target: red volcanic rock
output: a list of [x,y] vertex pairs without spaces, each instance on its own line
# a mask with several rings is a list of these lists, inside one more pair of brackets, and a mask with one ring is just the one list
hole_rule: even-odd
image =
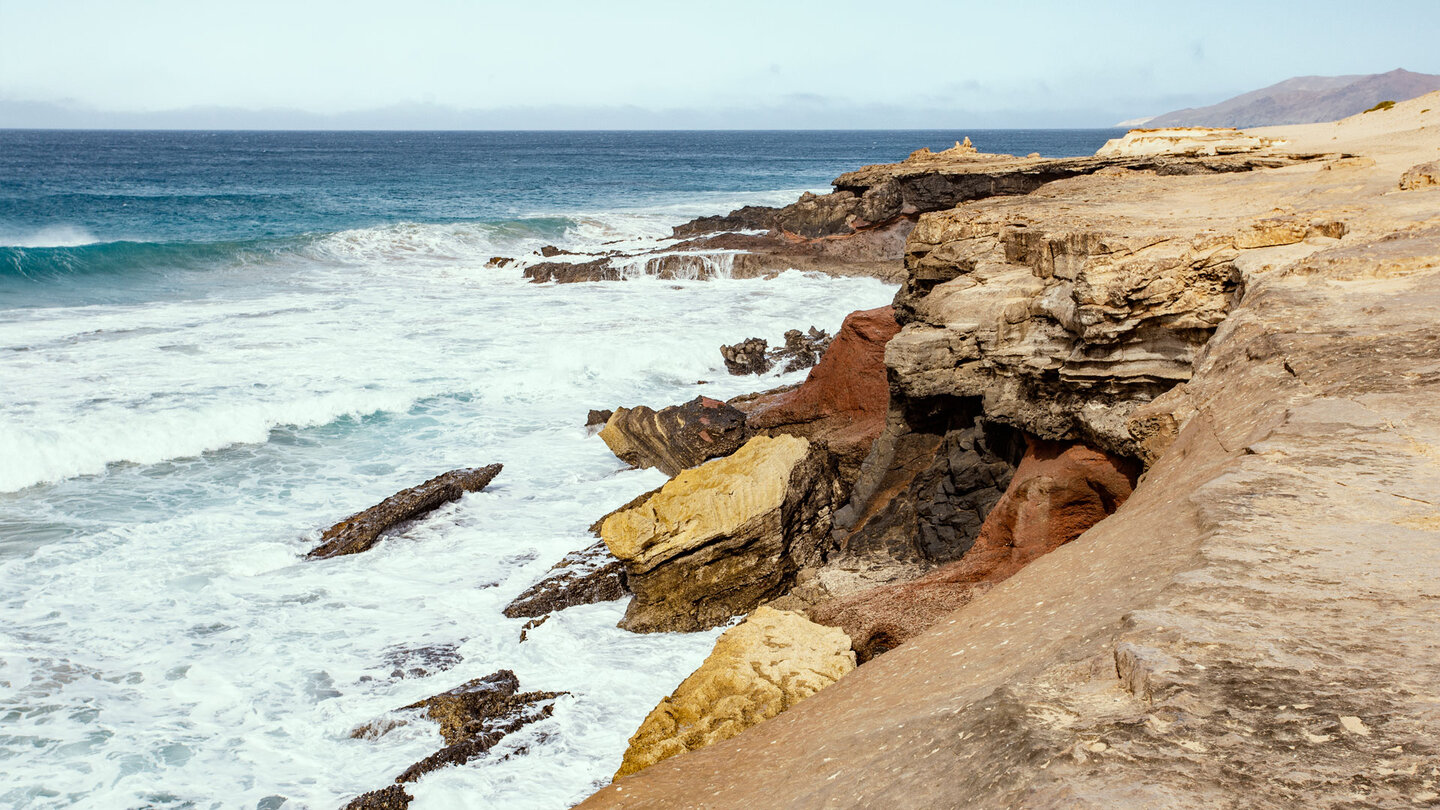
[[1040,556],[1072,540],[1116,510],[1131,494],[1140,470],[1138,463],[1078,444],[1027,438],[1027,450],[1005,493],[987,517],[972,548],[960,559],[911,582],[880,587],[821,603],[809,612],[813,621],[843,628],[850,636],[861,660],[868,660],[919,633],[994,584],[1003,581]]
[[838,457],[850,480],[884,426],[889,400],[889,388],[884,360],[885,345],[900,330],[890,306],[851,313],[818,364],[812,369],[804,383],[795,388],[734,400],[730,403],[747,413],[746,426],[750,432],[773,435],[783,433],[823,440]]

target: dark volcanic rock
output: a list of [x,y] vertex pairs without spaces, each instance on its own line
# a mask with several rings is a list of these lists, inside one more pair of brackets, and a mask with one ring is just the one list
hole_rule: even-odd
[[629,594],[623,564],[611,554],[602,540],[585,549],[569,553],[540,580],[525,590],[502,611],[508,618],[537,617],[572,606],[617,600]]
[[[566,692],[518,692],[519,681],[511,670],[500,670],[488,676],[472,680],[458,687],[402,708],[401,712],[424,711],[429,718],[439,723],[446,747],[407,768],[395,781],[397,786],[365,794],[347,806],[369,810],[385,810],[392,807],[405,808],[411,799],[397,785],[414,781],[424,774],[447,765],[460,765],[490,750],[507,735],[531,723],[549,716],[553,711],[553,700]],[[374,723],[356,730],[351,737],[373,739],[405,721]]]
[[397,784],[361,795],[344,806],[344,810],[406,810],[413,799],[405,790],[403,786]]
[[431,479],[418,486],[401,491],[371,508],[355,514],[331,527],[321,536],[322,544],[307,554],[308,559],[322,559],[366,551],[375,545],[383,531],[401,522],[418,518],[446,503],[460,498],[464,493],[478,491],[487,486],[503,468],[499,463],[486,466],[454,470]]
[[769,348],[768,341],[761,338],[750,338],[739,343],[720,346],[720,352],[730,375],[764,374],[776,366],[781,366],[784,373],[801,370],[815,366],[830,344],[832,338],[827,333],[812,326],[807,333],[797,329],[788,330],[784,336],[784,346],[773,349]]
[[487,261],[485,266],[491,268],[503,268],[511,264],[515,261],[513,258],[501,256],[494,256]]
[[597,427],[605,425],[613,414],[613,410],[608,410],[590,409],[587,415],[586,427]]
[[710,216],[698,218],[682,225],[674,227],[672,236],[677,239],[722,232],[750,230],[769,230],[775,226],[775,217],[779,209],[767,206],[746,206],[735,210],[724,216]]
[[519,681],[511,670],[501,670],[491,675],[470,681],[446,692],[404,707],[401,711],[423,709],[431,719],[439,723],[447,747],[413,765],[396,778],[397,783],[411,782],[423,774],[444,766],[462,764],[490,749],[505,736],[532,722],[549,716],[553,710],[553,700],[566,692],[518,692]]
[[541,283],[553,281],[557,283],[571,283],[591,281],[615,281],[625,279],[621,271],[611,265],[609,258],[604,257],[585,262],[574,263],[564,262],[544,262],[531,265],[523,270],[523,276],[533,283]]
[[724,402],[704,397],[698,397],[688,402],[656,411],[645,406],[617,409],[598,434],[617,457],[638,468],[655,467],[672,477],[682,470],[734,451],[745,441],[745,418],[742,412]]
[[1006,490],[986,518],[976,538],[959,559],[911,582],[881,587],[819,604],[809,611],[812,621],[840,627],[848,633],[862,662],[918,634],[990,586],[1010,577],[1031,561],[1071,541],[1119,508],[1132,492],[1140,471],[1139,462],[1114,456],[1078,443],[1061,443],[1028,438],[1027,449]]
[[773,364],[768,358],[768,341],[760,338],[751,338],[732,345],[721,346],[720,351],[729,374],[739,376],[754,374],[763,374],[769,371]]

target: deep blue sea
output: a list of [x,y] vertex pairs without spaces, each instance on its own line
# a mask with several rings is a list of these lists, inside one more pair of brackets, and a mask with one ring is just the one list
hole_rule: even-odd
[[[623,602],[566,609],[519,641],[521,623],[500,610],[567,552],[591,544],[586,528],[596,517],[663,482],[660,472],[628,470],[582,427],[587,409],[737,395],[802,377],[736,378],[725,374],[717,346],[756,335],[776,341],[790,327],[836,329],[846,312],[888,304],[895,288],[872,279],[835,279],[790,272],[772,279],[529,285],[516,267],[486,267],[490,256],[521,256],[547,244],[580,251],[663,248],[674,224],[748,204],[783,204],[862,164],[896,161],[923,145],[940,150],[967,136],[985,152],[1089,155],[1117,131],[793,132],[0,132],[0,613],[0,807],[336,808],[442,746],[433,723],[411,722],[376,740],[351,739],[349,731],[409,703],[503,668],[515,670],[525,690],[567,690],[554,712],[469,765],[432,772],[411,788],[417,810],[453,807],[566,808],[608,781],[640,719],[707,655],[716,633],[636,636],[616,629]],[[498,461],[506,467],[491,487],[447,506],[364,554],[315,563],[301,559],[325,526],[442,471]],[[386,659],[423,644],[454,645],[463,661],[426,677],[395,678]]]

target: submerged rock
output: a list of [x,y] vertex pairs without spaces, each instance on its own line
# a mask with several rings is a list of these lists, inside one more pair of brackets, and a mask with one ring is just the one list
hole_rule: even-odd
[[794,436],[757,436],[733,454],[684,471],[636,505],[613,513],[602,522],[599,533],[611,552],[623,562],[634,597],[620,626],[637,632],[692,631],[715,626],[787,591],[800,567],[822,561],[827,549],[831,515],[840,487],[832,458],[824,447]]
[[1084,446],[1032,439],[1003,496],[989,513],[974,542],[956,562],[950,563],[912,582],[875,589],[821,603],[810,611],[811,618],[819,623],[841,627],[851,636],[861,660],[867,660],[896,646],[924,630],[990,586],[1010,577],[1031,561],[1071,541],[1115,511],[1131,494],[1139,473],[1139,463]]
[[451,501],[458,499],[465,493],[479,491],[488,485],[503,468],[499,463],[488,466],[454,470],[435,477],[415,487],[401,491],[373,507],[355,514],[336,524],[322,534],[320,545],[307,554],[308,559],[321,559],[363,552],[373,547],[385,530],[401,522],[418,518]]
[[384,663],[393,668],[389,677],[398,679],[426,677],[451,669],[463,660],[456,643],[443,643],[411,647],[399,647],[387,651],[383,658]]
[[[511,670],[500,670],[486,677],[474,679],[460,686],[397,710],[400,714],[420,712],[438,724],[447,746],[409,767],[395,779],[397,785],[414,781],[426,773],[445,766],[462,764],[489,751],[507,735],[553,713],[553,700],[567,692],[518,692],[519,681]],[[389,718],[357,728],[350,736],[362,739],[373,739],[406,722],[404,719]],[[392,788],[363,795],[357,800],[398,802],[405,794]],[[367,808],[383,808],[391,805],[373,804],[356,805]]]
[[610,601],[622,598],[629,593],[623,563],[612,555],[602,540],[585,549],[569,553],[540,580],[528,588],[503,609],[503,614],[510,618],[540,617],[555,611],[578,605]]
[[726,403],[705,397],[697,397],[689,402],[656,411],[645,406],[616,409],[599,434],[616,456],[627,463],[640,468],[655,467],[672,477],[681,471],[715,457],[726,455],[739,448],[745,441],[745,414]]
[[849,639],[841,630],[816,624],[795,613],[762,606],[720,637],[708,658],[648,715],[631,739],[615,779],[635,773],[663,759],[733,737],[747,728],[775,716],[831,684],[853,669],[856,664]]

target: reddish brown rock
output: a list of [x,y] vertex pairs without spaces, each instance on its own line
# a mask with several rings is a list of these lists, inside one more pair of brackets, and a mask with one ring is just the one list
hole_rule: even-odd
[[760,396],[731,400],[737,407],[746,412],[746,428],[752,433],[796,435],[825,441],[839,461],[846,480],[850,480],[884,426],[889,400],[889,390],[884,362],[885,345],[900,330],[890,306],[850,314],[818,364],[811,371],[803,384],[794,388]]
[[916,635],[990,586],[1009,578],[1032,560],[1072,540],[1116,510],[1132,492],[1140,471],[1138,463],[1078,444],[1031,439],[1007,490],[987,517],[973,546],[962,558],[909,583],[880,587],[817,605],[810,613],[812,620],[844,629],[852,638],[859,658],[866,661]]

